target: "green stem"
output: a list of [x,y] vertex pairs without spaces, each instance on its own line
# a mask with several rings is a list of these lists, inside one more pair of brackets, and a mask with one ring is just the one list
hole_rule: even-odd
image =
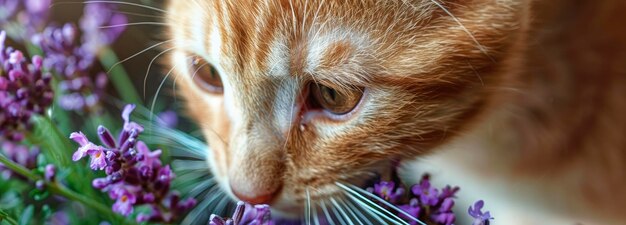
[[1,208],[0,210],[0,222],[5,221],[9,224],[12,225],[18,225],[18,222],[12,218],[8,216],[7,212],[6,214]]
[[120,96],[126,103],[142,104],[142,101],[140,97],[126,71],[122,66],[118,64],[119,60],[117,56],[113,50],[107,47],[104,47],[99,55],[99,59],[104,68],[109,71],[109,78]]
[[25,177],[29,179],[29,180],[36,181],[41,179],[42,178],[38,176],[29,171],[28,169],[18,164],[7,158],[2,154],[0,152],[0,163],[4,165],[4,166],[12,171]]
[[9,217],[4,217],[6,218],[0,218],[0,222],[5,221],[10,225],[18,225],[18,222],[15,220]]
[[[57,195],[65,197],[68,199],[76,201],[81,203],[86,206],[91,208],[105,215],[110,218],[114,218],[119,221],[125,221],[124,224],[128,223],[119,215],[111,211],[108,207],[69,189],[61,184],[57,182],[51,182],[45,181],[48,188],[51,192]],[[18,174],[21,175],[34,182],[41,180],[44,180],[40,176],[31,172],[31,171],[7,158],[2,154],[0,154],[0,163],[4,165],[5,167]]]

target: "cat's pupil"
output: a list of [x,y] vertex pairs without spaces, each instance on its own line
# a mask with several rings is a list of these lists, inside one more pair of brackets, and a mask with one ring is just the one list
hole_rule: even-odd
[[325,99],[329,101],[329,103],[331,103],[336,104],[338,99],[337,98],[337,92],[333,89],[329,88],[325,86],[322,86],[321,88],[324,95]]

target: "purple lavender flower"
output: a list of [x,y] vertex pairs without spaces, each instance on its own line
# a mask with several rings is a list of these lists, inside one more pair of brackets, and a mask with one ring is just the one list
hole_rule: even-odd
[[440,224],[449,225],[453,224],[455,222],[456,218],[455,214],[452,212],[452,208],[454,205],[454,200],[451,198],[445,198],[442,203],[440,207],[431,215],[432,220]]
[[[96,112],[100,110],[99,104],[104,94],[108,81],[106,73],[99,73],[92,75],[91,70],[99,52],[104,47],[113,43],[125,29],[124,25],[127,21],[126,15],[115,12],[115,8],[112,4],[98,3],[90,3],[85,6],[84,14],[80,21],[80,27],[82,31],[82,38],[76,26],[68,23],[60,27],[49,26],[32,37],[31,41],[43,50],[47,57],[43,66],[53,71],[60,77],[59,88],[62,94],[58,102],[63,109],[74,111]],[[38,4],[33,3],[32,9],[40,8]],[[109,29],[100,28],[104,26],[115,26]]]
[[103,47],[112,44],[121,34],[125,29],[125,25],[128,21],[126,16],[120,13],[116,13],[114,5],[103,3],[91,3],[86,5],[83,16],[80,22],[80,27],[83,32],[83,48],[91,53],[96,54]]
[[230,224],[239,225],[273,225],[274,223],[271,219],[271,213],[269,205],[252,205],[239,201],[235,210],[231,218],[225,219],[216,215],[211,215],[209,222],[210,225],[226,225]]
[[32,115],[43,115],[45,109],[51,105],[54,95],[50,86],[51,78],[50,74],[42,72],[42,58],[38,56],[32,57],[32,64],[28,63],[22,52],[13,49],[5,46],[6,34],[4,31],[0,31],[0,135],[11,141],[21,141],[24,137],[24,133],[30,126],[30,119]]
[[437,188],[432,187],[429,180],[427,179],[423,179],[420,183],[415,185],[411,188],[412,192],[414,195],[419,197],[421,203],[426,205],[433,206],[437,205],[440,201],[438,193],[439,192]]
[[93,187],[108,193],[110,198],[116,201],[112,207],[115,212],[124,215],[129,215],[137,205],[149,205],[153,210],[148,214],[141,214],[135,219],[139,222],[149,221],[154,222],[173,222],[197,203],[193,198],[181,200],[180,195],[170,190],[171,182],[175,176],[169,165],[163,165],[159,158],[162,151],[151,151],[145,143],[138,140],[139,136],[144,130],[142,126],[130,120],[130,115],[134,109],[135,105],[128,105],[123,110],[122,117],[124,124],[123,129],[116,140],[107,128],[102,126],[98,127],[98,135],[104,146],[97,145],[92,142],[81,132],[72,133],[70,138],[81,145],[73,155],[73,160],[76,161],[87,156],[91,157],[90,167],[95,170],[104,170],[107,176],[103,178],[95,178],[92,183]]
[[398,186],[397,189],[395,183],[392,181],[382,181],[380,182],[375,184],[373,189],[369,189],[367,190],[377,195],[387,201],[391,203],[395,203],[403,197],[405,192],[404,188]]
[[133,206],[137,201],[137,196],[126,189],[125,185],[117,185],[112,188],[110,193],[114,193],[112,198],[117,200],[112,207],[113,211],[125,216],[128,216],[133,210]]
[[490,224],[490,220],[492,220],[495,218],[491,217],[489,210],[483,213],[482,210],[484,204],[483,200],[478,200],[480,201],[475,202],[473,206],[474,207],[470,206],[468,209],[468,214],[475,219],[474,220],[472,224],[473,225],[488,225]]
[[[419,218],[420,216],[421,210],[421,206],[420,206],[418,201],[416,198],[412,198],[409,202],[408,204],[400,205],[398,207],[410,215],[415,218]],[[404,214],[400,213],[399,216],[407,221],[410,221],[411,225],[419,224],[410,218]]]

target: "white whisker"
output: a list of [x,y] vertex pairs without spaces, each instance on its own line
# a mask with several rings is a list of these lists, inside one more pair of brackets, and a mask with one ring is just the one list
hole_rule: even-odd
[[174,160],[171,164],[173,168],[175,168],[182,171],[189,170],[208,170],[209,168],[208,164],[204,161],[200,161],[180,160]]
[[359,222],[363,221],[369,225],[373,225],[370,221],[365,215],[361,213],[361,211],[356,208],[350,201],[345,201],[342,199],[340,199],[347,207],[349,211],[350,212],[354,215],[358,216],[358,218],[360,218]]
[[54,3],[50,5],[50,8],[57,6],[55,5],[72,4],[85,4],[102,3],[106,3],[124,5],[128,5],[152,10],[159,12],[166,13],[168,12],[165,10],[150,6],[135,3],[120,1],[113,1],[93,0],[89,0],[91,1],[81,2],[60,2]]
[[199,219],[198,217],[201,213],[205,213],[206,215],[207,210],[214,201],[219,198],[220,199],[225,197],[225,196],[222,192],[214,194],[211,198],[206,198],[199,203],[183,220],[180,224],[192,224],[198,220]]
[[169,52],[176,49],[178,47],[173,47],[165,50],[156,55],[150,62],[147,68],[143,83],[143,97],[146,98],[146,91],[147,79],[153,63],[160,57],[168,52]]
[[[179,64],[175,64],[168,72],[162,80],[159,85],[156,91],[151,104],[150,110],[152,114],[150,119],[152,122],[153,118],[152,115],[153,115],[154,109],[155,106],[159,96],[159,94],[165,83],[170,75],[171,75],[178,65]],[[186,57],[189,58],[191,57]]]
[[165,17],[158,15],[151,15],[139,13],[134,12],[130,12],[126,11],[116,10],[115,12],[127,15],[134,16],[144,17],[151,18],[161,19],[165,19]]
[[112,65],[110,69],[107,72],[107,74],[111,72],[115,67],[137,56],[148,51],[166,43],[168,43],[173,41],[175,40],[167,40],[153,45],[149,47],[126,58]]
[[98,28],[103,29],[113,28],[122,27],[132,26],[145,25],[153,25],[164,26],[168,25],[166,23],[158,22],[151,22],[145,21],[147,22],[135,22],[131,23],[119,24],[105,26],[101,26]]
[[323,199],[322,199],[320,203],[322,210],[327,220],[327,223],[331,225],[335,225],[334,221],[329,213],[325,203]]
[[[357,199],[360,199],[370,204],[376,208],[380,210],[380,212],[376,210],[373,210],[373,212],[381,213],[378,215],[380,215],[389,220],[395,222],[400,221],[400,223],[408,225],[410,223],[408,223],[397,216],[391,212],[390,212],[384,208],[378,205],[374,202],[361,195],[357,192],[342,184],[338,182],[335,184],[349,193],[349,197],[353,199],[358,200],[359,203],[364,203],[361,201]],[[366,206],[371,209],[370,205],[365,204],[361,204],[362,206]],[[385,213],[394,218],[395,219],[392,219],[386,215],[383,213]]]
[[400,209],[396,206],[373,194],[369,192],[363,190],[353,185],[348,184],[355,190],[361,193],[371,197],[375,199],[393,209],[401,213],[410,218],[416,222],[423,225],[427,225],[421,221],[403,210]]
[[356,221],[357,221],[359,225],[364,225],[362,221],[360,220],[363,218],[358,217],[355,213],[352,208],[350,208],[347,204],[343,199],[344,198],[339,198],[340,203],[344,206],[346,210],[350,215],[353,219],[354,217]]
[[331,197],[330,200],[331,202],[339,212],[341,216],[340,218],[344,218],[347,223],[347,224],[354,225],[350,218],[342,208],[337,202],[334,198],[335,197]]
[[[348,194],[347,196],[359,206],[364,209],[365,213],[366,212],[376,219],[381,223],[379,224],[386,224],[383,220],[383,218],[394,223],[395,224],[409,224],[405,222],[399,223],[398,221],[391,218],[384,213],[379,211],[374,208],[373,208],[368,204],[355,197],[352,195]],[[373,202],[369,204],[376,205]]]
[[305,223],[306,225],[310,225],[311,223],[311,202],[309,189],[310,188],[306,187],[306,195],[305,212]]
[[190,196],[194,196],[192,197],[196,198],[205,191],[210,188],[216,185],[216,181],[213,179],[209,179],[198,184],[189,191],[188,194]]

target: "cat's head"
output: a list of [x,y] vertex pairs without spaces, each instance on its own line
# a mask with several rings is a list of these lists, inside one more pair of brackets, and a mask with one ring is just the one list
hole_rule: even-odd
[[341,193],[335,182],[360,184],[396,159],[417,157],[452,138],[472,124],[489,106],[497,92],[496,87],[509,78],[501,72],[511,58],[514,46],[522,37],[528,3],[522,0],[488,0],[454,1],[421,0],[403,1],[379,0],[274,1],[264,0],[226,0],[220,1],[187,0],[169,2],[167,22],[173,43],[171,62],[180,94],[187,99],[189,113],[202,128],[209,143],[208,161],[222,188],[236,198],[255,203],[267,203],[282,211],[299,211],[308,195],[314,200]]

